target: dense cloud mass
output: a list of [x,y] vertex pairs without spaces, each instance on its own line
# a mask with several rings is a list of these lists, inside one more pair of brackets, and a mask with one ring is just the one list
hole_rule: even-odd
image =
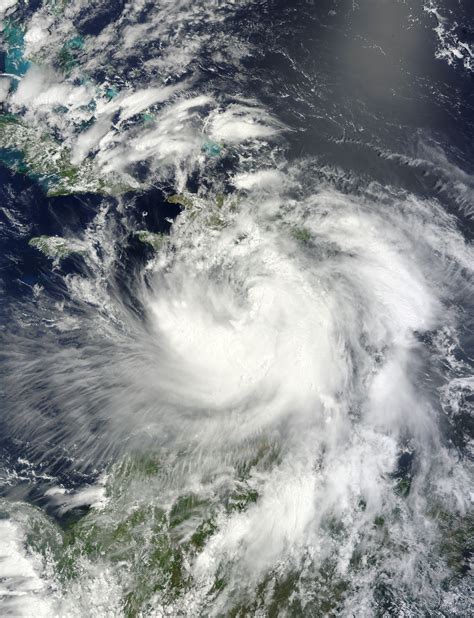
[[0,2],[4,65],[0,81],[0,234],[4,248],[0,264],[2,437],[0,443],[0,613],[25,616],[336,616],[466,616],[473,610],[468,581],[472,555],[473,233],[473,105],[469,85],[474,63],[468,8],[437,2],[211,0],[147,2]]

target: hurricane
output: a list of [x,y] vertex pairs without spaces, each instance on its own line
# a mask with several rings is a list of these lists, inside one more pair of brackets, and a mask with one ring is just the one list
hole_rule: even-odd
[[379,0],[190,0],[72,2],[3,0],[0,4],[2,71],[0,78],[0,320],[0,419],[0,614],[7,616],[127,616],[269,616],[469,616],[472,612],[473,500],[473,324],[474,104],[472,93],[474,22],[468,2]]

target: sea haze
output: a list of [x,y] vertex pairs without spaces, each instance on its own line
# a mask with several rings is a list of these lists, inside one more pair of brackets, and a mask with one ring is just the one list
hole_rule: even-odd
[[94,617],[222,616],[295,617],[472,616],[474,401],[473,275],[474,157],[474,12],[468,0],[185,0],[136,1],[0,0],[0,486],[0,614],[5,616]]

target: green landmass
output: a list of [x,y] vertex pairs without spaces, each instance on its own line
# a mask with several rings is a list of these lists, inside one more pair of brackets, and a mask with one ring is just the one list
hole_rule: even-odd
[[182,194],[175,194],[167,197],[167,201],[168,203],[181,205],[185,208],[191,208],[194,204],[194,200],[190,196]]
[[79,254],[84,252],[82,244],[77,241],[73,241],[57,236],[44,236],[35,237],[31,239],[28,244],[38,250],[46,256],[58,260],[60,260],[65,258],[72,254]]
[[11,114],[0,116],[0,162],[13,171],[24,174],[38,182],[48,196],[56,196],[73,194],[94,193],[106,195],[119,195],[129,191],[134,191],[139,188],[138,183],[127,184],[120,178],[111,174],[103,175],[91,159],[87,159],[78,166],[71,164],[71,153],[68,148],[37,128],[29,125]]
[[143,243],[151,246],[154,250],[158,251],[162,246],[164,242],[165,238],[164,234],[154,233],[144,230],[138,230],[135,234],[139,241]]

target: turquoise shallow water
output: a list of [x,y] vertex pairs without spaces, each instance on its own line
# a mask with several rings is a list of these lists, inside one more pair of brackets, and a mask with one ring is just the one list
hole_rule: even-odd
[[2,434],[0,444],[0,614],[26,616],[314,616],[467,616],[471,608],[472,512],[472,150],[472,34],[469,7],[440,2],[276,2],[216,0],[212,2],[112,3],[7,3],[1,5],[3,64],[0,125],[1,353]]

